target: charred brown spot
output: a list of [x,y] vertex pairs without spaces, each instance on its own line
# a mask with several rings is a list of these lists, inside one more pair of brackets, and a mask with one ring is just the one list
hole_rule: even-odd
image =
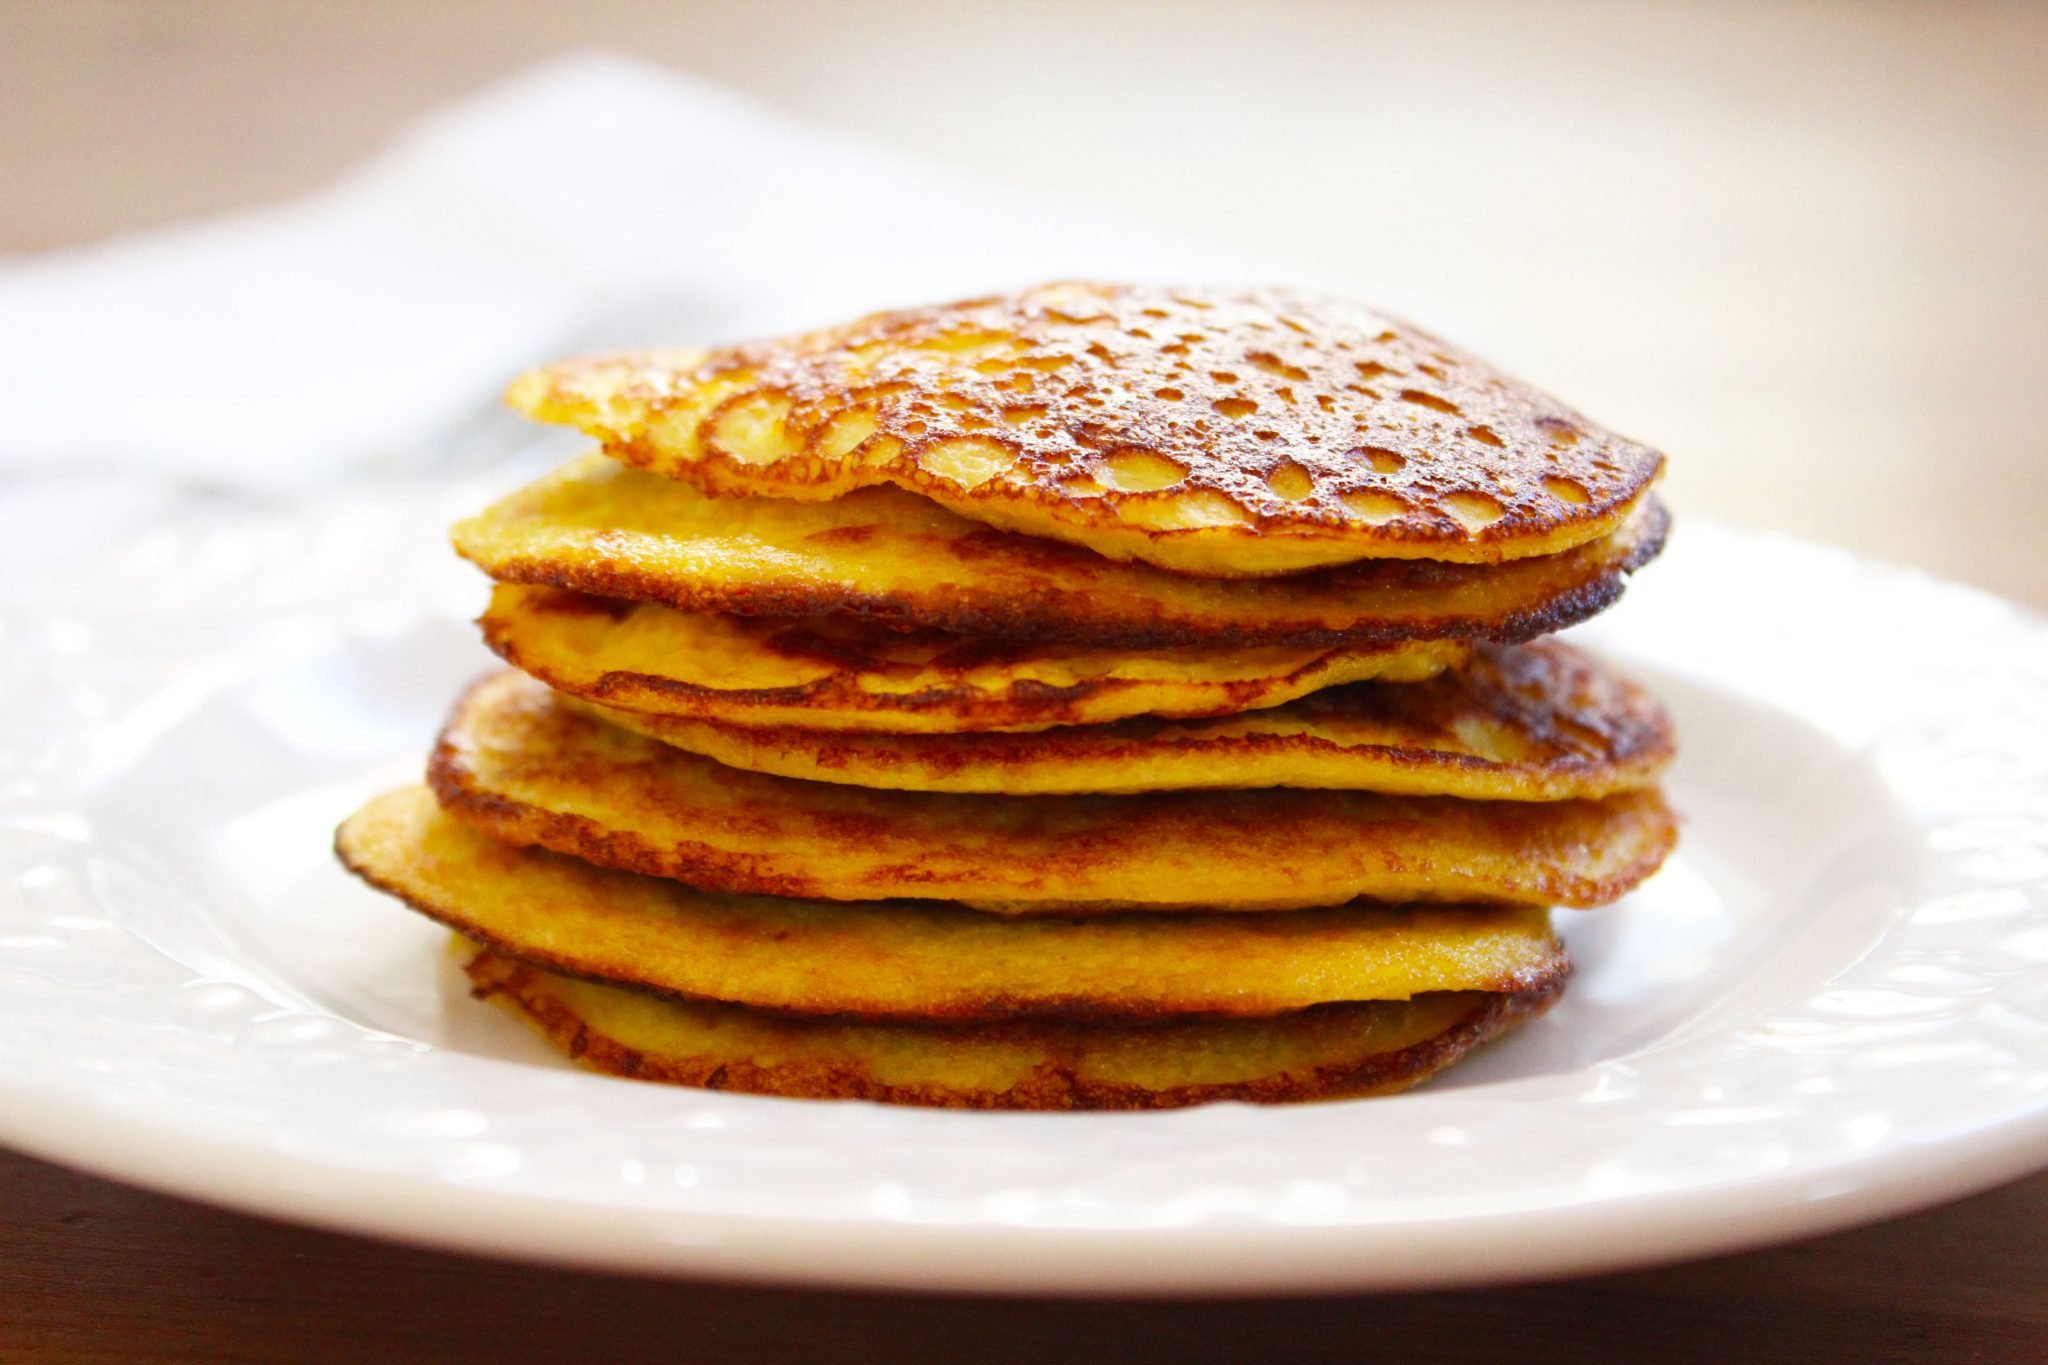
[[629,601],[570,590],[554,590],[533,599],[533,609],[543,613],[566,616],[585,616],[602,617],[614,621],[623,620],[634,611],[636,604]]
[[824,545],[865,545],[872,541],[880,528],[874,525],[855,525],[827,529],[813,533],[806,538],[813,542]]

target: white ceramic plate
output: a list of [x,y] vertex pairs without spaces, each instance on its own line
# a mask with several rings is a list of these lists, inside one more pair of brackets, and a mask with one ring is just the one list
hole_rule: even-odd
[[1758,1244],[1925,1206],[2048,1163],[2048,628],[1990,597],[1795,543],[1689,524],[1617,611],[1580,635],[1647,677],[1675,706],[1687,746],[1669,790],[1688,818],[1682,854],[1641,892],[1607,911],[1560,916],[1582,968],[1566,1001],[1540,1022],[1411,1096],[1295,1108],[1220,1106],[1146,1115],[979,1115],[774,1100],[635,1084],[575,1072],[461,989],[436,929],[343,876],[328,857],[330,828],[365,795],[413,777],[444,705],[488,660],[465,623],[483,586],[442,552],[439,526],[480,492],[362,493],[309,515],[187,514],[80,571],[18,593],[0,644],[0,1141],[141,1184],[310,1223],[492,1254],[649,1271],[841,1284],[1027,1291],[1277,1291],[1460,1284],[1593,1271]]

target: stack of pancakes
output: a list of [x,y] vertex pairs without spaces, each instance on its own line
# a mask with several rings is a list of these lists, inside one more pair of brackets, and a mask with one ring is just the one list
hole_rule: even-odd
[[1669,721],[1651,697],[1544,634],[1601,611],[1662,544],[1667,517],[1650,492],[1663,460],[1414,328],[1326,297],[1071,284],[868,319],[834,330],[712,352],[652,352],[567,362],[518,380],[514,405],[591,433],[603,446],[456,527],[456,548],[497,581],[482,629],[511,669],[480,681],[456,704],[422,786],[377,798],[342,826],[337,847],[351,869],[463,935],[477,993],[511,1005],[576,1058],[615,1074],[786,1095],[1016,1108],[1155,1107],[1214,1099],[1307,1100],[1401,1089],[1556,1000],[1569,969],[1548,908],[1608,903],[1657,869],[1676,833],[1654,783],[1673,754]]

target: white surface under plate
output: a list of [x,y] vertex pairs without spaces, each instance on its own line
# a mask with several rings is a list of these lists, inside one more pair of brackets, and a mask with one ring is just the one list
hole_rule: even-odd
[[778,1100],[652,1086],[580,1073],[461,990],[436,929],[343,876],[327,853],[331,827],[365,795],[413,778],[444,705],[488,660],[466,623],[484,588],[441,549],[440,524],[483,492],[353,494],[306,516],[194,507],[80,572],[10,591],[0,664],[0,1141],[109,1175],[248,1210],[410,1241],[563,1263],[799,1282],[1027,1291],[1275,1291],[1461,1284],[1616,1268],[1809,1234],[1950,1198],[2048,1163],[2048,629],[2014,608],[1969,591],[1796,543],[1688,524],[1619,610],[1579,634],[1652,682],[1676,708],[1686,746],[1669,791],[1688,819],[1682,853],[1624,904],[1560,917],[1581,969],[1553,1014],[1410,1096],[1289,1108],[1224,1105],[1148,1115],[987,1115]]

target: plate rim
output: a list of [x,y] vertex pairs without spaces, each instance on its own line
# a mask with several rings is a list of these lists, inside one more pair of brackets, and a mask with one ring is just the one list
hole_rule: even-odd
[[[1890,1148],[1887,1155],[1764,1177],[1491,1216],[1486,1249],[1473,1257],[1462,1229],[1446,1235],[1446,1224],[1242,1224],[1228,1247],[1209,1246],[1193,1261],[1183,1227],[1071,1228],[995,1224],[974,1228],[901,1221],[849,1224],[588,1203],[452,1183],[427,1176],[333,1167],[248,1144],[106,1119],[82,1104],[31,1132],[9,1125],[5,1145],[29,1155],[160,1194],[330,1232],[439,1251],[541,1266],[774,1286],[1043,1297],[1240,1297],[1416,1292],[1527,1283],[1643,1269],[1803,1240],[1942,1205],[2036,1173],[2048,1165],[2048,1102],[2027,1117],[1938,1146]],[[1812,1190],[1851,1170],[1871,1179],[1816,1198]],[[1019,1277],[1018,1262],[1033,1262],[1034,1275]],[[572,1235],[543,1243],[544,1232]]]

